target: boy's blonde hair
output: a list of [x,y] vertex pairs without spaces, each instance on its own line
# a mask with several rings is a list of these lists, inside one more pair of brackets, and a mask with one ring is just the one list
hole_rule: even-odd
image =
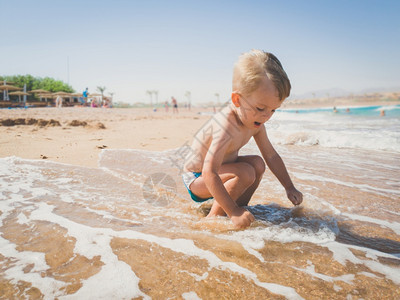
[[279,94],[279,97],[281,101],[288,97],[290,94],[291,85],[287,75],[277,57],[271,53],[266,52],[259,50],[253,50],[242,54],[239,58],[234,67],[233,76],[233,90],[248,95],[257,89],[263,77],[268,77],[274,84]]

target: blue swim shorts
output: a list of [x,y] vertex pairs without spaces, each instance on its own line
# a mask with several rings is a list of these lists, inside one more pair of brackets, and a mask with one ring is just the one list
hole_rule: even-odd
[[200,175],[201,177],[201,172],[187,172],[181,175],[185,186],[187,189],[189,194],[194,201],[200,203],[208,200],[214,198],[212,197],[206,199],[200,198],[194,194],[193,193],[190,189],[190,186],[196,178],[197,179]]

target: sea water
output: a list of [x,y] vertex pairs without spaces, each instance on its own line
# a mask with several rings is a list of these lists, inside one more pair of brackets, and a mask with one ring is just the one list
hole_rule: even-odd
[[[387,106],[351,107],[347,113],[345,108],[338,108],[335,114],[331,108],[308,109],[298,110],[284,110],[278,113],[274,117],[267,125],[272,141],[276,144],[317,145],[333,148],[346,148],[380,150],[387,150],[400,152],[400,105]],[[385,116],[381,117],[379,112],[385,110]]]
[[[341,111],[335,114],[330,111],[279,111],[266,126],[271,141],[283,159],[296,186],[304,194],[304,203],[299,207],[292,206],[278,180],[267,170],[248,208],[257,219],[247,230],[235,230],[228,218],[204,219],[213,201],[199,205],[191,201],[180,178],[182,158],[187,145],[162,152],[135,150],[103,150],[99,159],[99,168],[89,168],[51,162],[8,157],[0,160],[0,298],[119,299],[143,298],[216,299],[232,298],[255,299],[374,299],[383,298],[396,299],[400,294],[400,194],[399,117],[388,113],[383,117],[373,115],[353,114],[353,107],[349,114]],[[253,140],[241,150],[241,155],[259,154]]]

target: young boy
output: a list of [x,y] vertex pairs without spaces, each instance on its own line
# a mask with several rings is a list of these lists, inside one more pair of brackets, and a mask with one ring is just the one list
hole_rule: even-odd
[[[259,184],[265,170],[265,162],[286,190],[288,199],[295,205],[299,205],[302,201],[302,193],[295,188],[290,178],[282,160],[269,141],[264,124],[269,120],[275,111],[290,94],[290,82],[280,62],[273,54],[258,50],[253,50],[241,55],[235,65],[233,75],[233,91],[231,96],[232,102],[216,115],[196,134],[191,148],[192,152],[187,156],[184,166],[185,173],[183,175],[184,182],[193,200],[197,202],[205,201],[211,198],[216,198],[207,217],[228,215],[236,227],[241,228],[248,227],[254,220],[254,216],[242,206],[247,206],[252,196]],[[239,156],[238,152],[248,141],[253,136],[264,160],[258,155]]]

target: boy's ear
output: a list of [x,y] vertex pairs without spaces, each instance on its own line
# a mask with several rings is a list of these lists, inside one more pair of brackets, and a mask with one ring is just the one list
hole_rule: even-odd
[[240,100],[239,102],[240,95],[238,93],[234,92],[231,95],[232,102],[235,106],[236,107],[240,107]]

